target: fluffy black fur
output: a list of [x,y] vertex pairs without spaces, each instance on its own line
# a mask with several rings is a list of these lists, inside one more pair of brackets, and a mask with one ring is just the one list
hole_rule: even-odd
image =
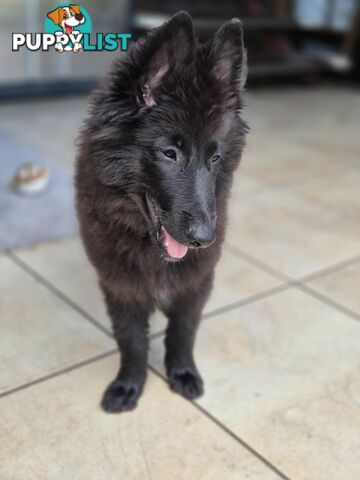
[[[235,19],[225,23],[205,45],[199,45],[194,35],[192,20],[187,13],[179,13],[134,44],[126,55],[115,62],[108,77],[93,97],[90,115],[80,136],[76,173],[77,207],[83,241],[89,258],[97,271],[121,355],[121,366],[117,376],[107,389],[101,404],[108,413],[134,409],[143,388],[147,372],[148,317],[157,305],[169,319],[165,340],[166,350],[165,363],[171,389],[191,399],[203,394],[203,382],[194,362],[193,351],[195,336],[203,308],[211,290],[215,265],[219,259],[225,230],[227,201],[234,171],[239,163],[247,129],[240,116],[243,89],[246,77],[246,61],[241,22]],[[164,231],[189,249],[182,259],[171,258],[165,244]]]

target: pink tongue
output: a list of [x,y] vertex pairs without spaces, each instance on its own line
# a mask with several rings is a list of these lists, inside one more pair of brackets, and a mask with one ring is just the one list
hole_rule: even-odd
[[164,227],[162,227],[165,237],[164,244],[166,248],[168,255],[173,258],[180,258],[184,257],[187,252],[188,248],[188,247],[178,242],[168,233]]

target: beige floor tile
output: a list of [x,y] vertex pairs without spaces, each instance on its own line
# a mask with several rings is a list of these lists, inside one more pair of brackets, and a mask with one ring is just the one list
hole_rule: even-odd
[[[17,250],[16,255],[23,261],[45,278],[69,298],[110,331],[111,325],[98,284],[96,275],[94,270],[87,259],[82,245],[80,239],[78,237],[64,240],[45,243],[29,248]],[[156,312],[152,317],[150,323],[150,333],[156,333],[164,328],[166,322],[164,317],[160,312]]]
[[6,257],[0,256],[0,309],[1,335],[2,339],[0,350],[0,393],[20,385],[111,349],[115,347],[114,342],[71,308]]
[[[95,273],[85,256],[81,243],[78,238],[74,238],[57,242],[52,242],[25,249],[19,250],[15,253],[25,262],[89,314],[110,330],[111,326],[97,282]],[[214,290],[203,312],[207,313],[247,297],[280,284],[280,280],[256,268],[225,249],[217,269]],[[154,334],[166,328],[166,319],[162,313],[157,311],[150,320],[150,333]]]
[[342,172],[330,173],[326,171],[321,177],[310,178],[305,181],[292,186],[293,190],[303,195],[311,201],[319,202],[324,206],[332,209],[344,215],[357,222],[360,220],[360,161],[359,164],[359,169],[350,168],[346,169]]
[[339,98],[334,101],[324,97],[324,101],[320,107],[321,111],[312,113],[313,121],[306,126],[297,130],[292,129],[288,137],[305,145],[322,149],[331,152],[344,162],[348,159],[352,159],[353,163],[358,164],[360,149],[359,134],[358,136],[360,117],[360,97],[357,91],[349,90],[348,94],[343,95],[338,94]]
[[256,177],[247,175],[244,171],[242,164],[241,164],[234,174],[234,179],[232,188],[231,193],[231,198],[238,200],[244,199],[250,194],[257,192],[263,188],[267,184],[262,181]]
[[[317,135],[315,131],[311,132],[304,132],[292,133],[294,142],[296,141],[310,148],[315,148],[331,154],[332,158],[336,156],[339,162],[344,166],[348,167],[359,168],[359,163],[360,145],[358,133],[358,127],[353,124],[350,129],[348,126],[344,125],[340,128],[336,126],[321,135]],[[357,125],[359,125],[360,119],[360,114],[357,120]],[[336,139],[333,141],[329,141],[329,138]]]
[[[265,167],[265,173],[269,174],[272,162],[266,162],[266,155],[275,160],[279,151],[281,156],[286,154],[285,147],[289,144],[303,147],[304,153],[308,153],[307,157],[295,157],[301,162],[296,166],[291,158],[283,163],[286,172],[276,172],[281,175],[285,174],[289,177],[292,165],[296,174],[303,176],[304,171],[324,173],[330,168],[323,162],[319,162],[324,166],[324,171],[319,170],[316,163],[317,156],[310,152],[318,151],[319,159],[328,157],[332,159],[331,166],[340,165],[359,165],[360,144],[359,140],[360,106],[360,96],[355,88],[331,87],[318,86],[310,89],[301,87],[292,88],[286,87],[279,89],[270,88],[262,90],[255,90],[250,93],[244,113],[251,128],[249,136],[249,144],[253,143],[255,150],[259,152],[259,156]],[[270,151],[261,149],[261,137],[273,138],[273,145],[269,144]],[[252,157],[245,152],[244,161],[245,166],[256,167]],[[311,162],[315,163],[313,167]]]
[[80,238],[76,237],[68,239],[43,243],[27,248],[21,249],[16,251],[17,256],[68,297],[105,326],[110,328],[110,325],[100,290],[95,272],[86,257]]
[[37,385],[0,400],[0,441],[2,445],[0,456],[0,477],[7,480],[70,479],[83,480],[116,479],[136,480],[143,479],[166,480],[170,478],[206,480],[223,478],[228,479],[273,480],[280,478],[189,403],[169,391],[166,384],[150,372],[143,397],[135,411],[118,415],[109,415],[102,412],[97,405],[107,381],[116,373],[117,361],[113,358],[108,358]]
[[343,170],[347,165],[351,166],[355,163],[355,159],[351,156],[340,156],[337,152],[333,152],[330,146],[313,146],[290,139],[280,141],[273,135],[255,133],[249,136],[248,144],[244,152],[243,159],[242,170],[245,174],[254,176],[258,180],[283,183],[289,185],[302,183],[303,179],[321,176],[326,172],[332,171],[336,173]]
[[[356,480],[360,470],[360,379],[359,375],[360,361],[360,324],[319,301],[299,291],[291,289],[204,321],[199,331],[195,356],[205,381],[206,394],[198,401],[204,408],[294,480]],[[152,341],[151,360],[153,365],[162,370],[163,345],[162,338]]]
[[358,222],[353,222],[336,212],[289,190],[264,187],[261,193],[247,197],[246,202],[232,201],[230,207],[229,224],[227,240],[229,244],[242,250],[291,277],[299,277],[310,273],[356,255],[360,253],[360,226]]
[[308,282],[308,286],[325,295],[336,302],[355,312],[360,315],[360,261],[354,264],[314,279]]
[[225,246],[220,260],[215,272],[215,279],[213,291],[204,309],[204,313],[208,313],[248,297],[259,293],[284,283],[276,277],[269,274],[248,263],[235,254],[228,250]]
[[360,115],[360,97],[356,88],[328,87],[321,85],[317,87],[283,87],[278,89],[270,88],[252,91],[249,96],[244,114],[247,119],[253,133],[270,133],[278,136],[279,140],[297,139],[301,144],[302,140],[301,133],[318,139],[319,144],[324,145],[331,143],[336,148],[341,142],[346,148],[346,139],[355,139],[358,135],[358,126]]

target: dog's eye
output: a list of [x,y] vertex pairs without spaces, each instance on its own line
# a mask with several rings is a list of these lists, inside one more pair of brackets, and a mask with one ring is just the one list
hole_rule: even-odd
[[214,163],[220,160],[220,158],[221,158],[219,154],[215,154],[212,159],[212,163]]
[[68,18],[68,16],[65,12],[63,15],[63,18]]
[[163,155],[173,160],[176,160],[176,151],[173,149],[166,149],[162,151]]

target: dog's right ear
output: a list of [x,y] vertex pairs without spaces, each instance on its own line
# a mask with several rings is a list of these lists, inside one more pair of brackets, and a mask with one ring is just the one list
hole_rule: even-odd
[[81,14],[80,6],[77,4],[72,4],[69,6],[73,11],[74,9],[75,14]]
[[61,7],[59,7],[54,10],[48,13],[47,16],[49,18],[57,25],[60,25],[60,21],[61,21],[60,17],[60,13]]
[[180,12],[172,17],[171,19],[159,27],[152,30],[149,35],[145,38],[141,45],[142,53],[146,63],[140,78],[140,93],[138,96],[138,102],[143,105],[150,107],[156,104],[154,92],[166,74],[171,72],[176,68],[183,68],[192,62],[196,48],[193,25],[191,17],[185,12]]
[[226,87],[231,89],[235,87],[237,91],[241,91],[245,86],[247,75],[247,53],[244,44],[242,23],[239,19],[235,18],[223,24],[215,34],[209,40],[207,46],[207,54],[211,73],[216,79]]

